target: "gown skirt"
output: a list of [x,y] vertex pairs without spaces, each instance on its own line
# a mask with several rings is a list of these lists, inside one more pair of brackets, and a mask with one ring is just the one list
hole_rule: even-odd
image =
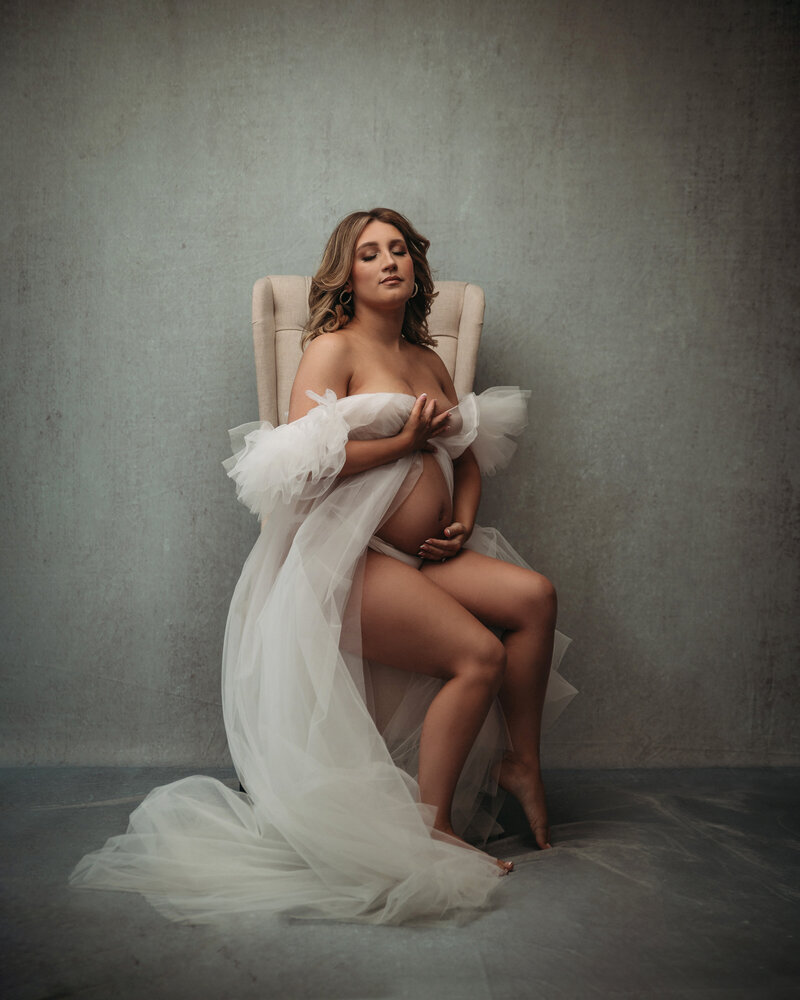
[[[359,592],[369,539],[410,493],[423,467],[418,454],[337,481],[348,440],[396,435],[407,419],[415,397],[397,393],[374,393],[338,398],[329,389],[302,419],[275,428],[268,423],[246,425],[231,432],[235,454],[225,463],[240,498],[264,523],[234,591],[226,627],[222,673],[223,714],[231,754],[244,794],[208,776],[196,775],[153,789],[130,816],[128,829],[79,861],[69,880],[76,887],[138,891],[169,919],[211,923],[234,913],[267,913],[379,923],[463,920],[486,906],[501,882],[490,857],[433,831],[434,808],[420,802],[416,774],[420,732],[424,714],[442,681],[363,660],[360,648]],[[526,420],[526,393],[510,386],[465,396],[452,412],[448,431],[433,440],[435,455],[452,492],[454,459],[470,446],[483,474],[491,474],[508,464]],[[502,798],[491,771],[510,743],[501,710],[495,702],[467,759],[454,798],[453,823],[457,833],[476,844],[501,831],[496,820]],[[556,670],[569,640],[557,632],[543,724],[551,724],[576,691]],[[520,565],[527,565],[498,531],[476,526],[466,547]]]

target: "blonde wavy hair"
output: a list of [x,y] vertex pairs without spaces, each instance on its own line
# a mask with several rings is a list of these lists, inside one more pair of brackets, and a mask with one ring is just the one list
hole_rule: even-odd
[[404,339],[414,344],[435,347],[437,342],[429,335],[427,319],[433,300],[437,296],[426,254],[431,242],[416,231],[406,218],[394,210],[378,207],[370,210],[351,213],[339,222],[327,242],[319,268],[312,279],[309,297],[309,317],[301,341],[302,348],[322,333],[332,332],[345,327],[353,316],[354,306],[352,298],[345,304],[340,303],[340,296],[351,274],[358,239],[369,222],[376,220],[392,225],[401,232],[413,262],[417,293],[407,302],[401,334]]

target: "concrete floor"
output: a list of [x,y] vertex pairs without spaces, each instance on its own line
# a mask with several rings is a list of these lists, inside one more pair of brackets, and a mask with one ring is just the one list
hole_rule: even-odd
[[[139,895],[72,890],[65,884],[68,872],[81,855],[125,828],[128,813],[151,787],[190,773],[184,769],[54,768],[1,770],[4,902],[2,975],[4,1000],[171,998],[203,999],[410,998],[417,1000],[519,1000],[523,998],[795,998],[800,996],[799,915],[800,774],[799,770],[561,771],[548,775],[554,850],[539,854],[522,835],[506,837],[499,855],[515,859],[516,871],[504,881],[497,908],[463,927],[387,928],[317,922],[239,918],[219,928],[166,922]],[[511,810],[505,816],[513,830],[520,817]]]

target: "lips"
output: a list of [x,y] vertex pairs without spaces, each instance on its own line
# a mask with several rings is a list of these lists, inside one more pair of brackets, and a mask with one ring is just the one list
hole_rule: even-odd
[[391,283],[401,283],[403,279],[399,277],[395,276],[391,276],[381,280],[380,284]]

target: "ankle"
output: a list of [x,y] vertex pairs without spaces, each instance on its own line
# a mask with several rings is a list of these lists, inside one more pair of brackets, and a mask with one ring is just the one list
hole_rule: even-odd
[[540,759],[538,754],[526,754],[513,751],[509,751],[503,754],[502,764],[507,764],[513,768],[522,770],[540,775],[541,773]]

